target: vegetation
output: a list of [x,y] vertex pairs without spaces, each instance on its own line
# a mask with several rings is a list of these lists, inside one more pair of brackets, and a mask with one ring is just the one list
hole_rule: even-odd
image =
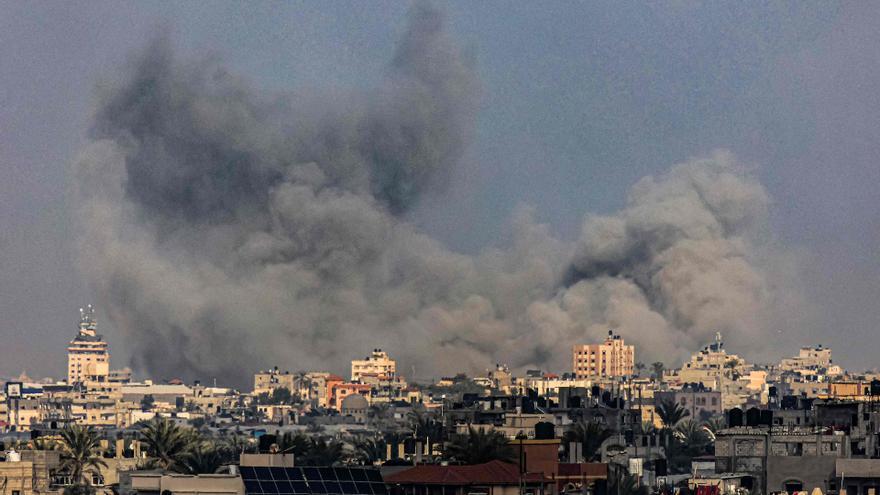
[[341,463],[345,457],[344,444],[334,439],[324,439],[316,437],[312,437],[308,439],[309,444],[306,451],[297,461],[298,465],[309,466],[333,466]]
[[431,416],[422,409],[415,409],[408,414],[409,427],[414,437],[418,439],[426,442],[428,452],[433,452],[434,445],[442,443],[444,436],[444,427],[442,423]]
[[156,466],[171,471],[185,469],[185,462],[190,450],[195,447],[198,435],[194,430],[180,426],[166,419],[157,416],[145,425],[141,432],[141,437],[147,448],[148,455],[155,459]]
[[666,428],[672,428],[684,418],[688,416],[689,412],[672,399],[665,399],[656,407],[656,411],[660,418]]
[[260,405],[280,405],[291,404],[293,403],[291,391],[285,387],[280,387],[273,390],[271,393],[267,392],[263,392],[256,397],[256,402]]
[[354,456],[355,460],[361,464],[367,465],[371,465],[384,460],[386,456],[387,444],[382,438],[367,438],[355,442],[354,445],[355,452]]
[[145,394],[142,398],[140,402],[140,406],[142,411],[148,411],[152,409],[155,403],[154,397],[150,394]]
[[91,479],[84,474],[100,473],[100,468],[107,466],[100,453],[100,439],[97,433],[91,428],[69,423],[60,433],[61,439],[60,445],[61,459],[60,468],[69,474],[74,485],[90,485]]
[[480,464],[496,460],[514,462],[516,457],[513,447],[509,443],[506,437],[500,432],[491,429],[487,430],[482,428],[478,430],[469,425],[467,434],[458,435],[446,444],[444,454],[447,459],[469,464]]
[[587,421],[582,419],[575,423],[566,431],[564,436],[566,443],[575,442],[582,444],[584,460],[593,461],[601,454],[600,449],[603,442],[608,438],[612,436],[612,432],[595,421]]
[[664,372],[665,367],[664,363],[658,361],[651,364],[653,373],[652,375],[657,381],[662,380],[663,370]]

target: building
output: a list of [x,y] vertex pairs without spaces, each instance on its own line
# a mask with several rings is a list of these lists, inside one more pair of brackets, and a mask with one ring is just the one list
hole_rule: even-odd
[[781,370],[788,371],[811,370],[826,370],[832,367],[832,349],[819,345],[815,346],[802,347],[799,351],[798,356],[782,359],[779,366]]
[[49,492],[53,488],[57,488],[53,474],[60,468],[60,451],[40,451],[26,450],[21,452],[10,451],[6,453],[6,458],[4,462],[0,462],[0,493],[16,495],[32,495]]
[[384,377],[385,380],[392,380],[396,375],[396,361],[389,358],[388,354],[380,349],[373,349],[371,355],[362,360],[351,360],[351,381],[355,382],[360,381],[362,375],[375,375]]
[[68,344],[68,384],[75,384],[90,381],[102,382],[107,381],[110,373],[109,364],[110,356],[107,342],[96,331],[96,322],[94,309],[92,305],[88,305],[85,309],[80,309],[80,319],[78,335]]
[[389,492],[394,495],[411,495],[434,494],[459,495],[479,494],[492,495],[516,495],[523,494],[554,493],[555,482],[541,473],[529,473],[521,474],[519,466],[495,460],[488,463],[476,465],[435,465],[423,464],[388,475],[384,477]]
[[289,391],[294,392],[294,382],[295,376],[288,371],[281,372],[276,365],[273,369],[259,372],[254,375],[254,389],[253,394],[256,396],[265,393],[271,394],[277,389],[285,388]]
[[594,377],[613,378],[633,375],[634,365],[634,346],[625,344],[624,340],[619,335],[615,335],[609,330],[607,339],[601,344],[574,345],[573,350],[573,369],[576,379],[584,379]]
[[700,384],[688,384],[678,390],[662,391],[658,391],[654,392],[654,405],[656,406],[664,402],[670,402],[679,404],[684,410],[688,411],[689,417],[698,420],[703,420],[723,414],[722,401],[720,392],[705,388]]

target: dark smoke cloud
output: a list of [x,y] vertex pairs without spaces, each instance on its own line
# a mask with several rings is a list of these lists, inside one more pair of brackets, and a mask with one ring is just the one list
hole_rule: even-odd
[[598,338],[611,326],[640,345],[640,360],[671,359],[699,345],[718,330],[738,334],[733,339],[746,345],[784,320],[774,309],[791,286],[789,273],[766,268],[785,255],[765,238],[765,219],[769,201],[763,188],[724,153],[678,165],[661,177],[644,179],[631,190],[628,206],[616,215],[586,218],[582,238],[574,244],[557,239],[524,208],[512,217],[513,244],[472,256],[454,253],[412,226],[402,216],[426,190],[441,191],[471,132],[479,88],[472,68],[443,30],[443,17],[428,6],[416,6],[381,87],[374,91],[322,97],[261,93],[214,62],[178,61],[166,40],[156,41],[134,60],[127,79],[102,91],[91,143],[83,152],[77,168],[81,211],[80,250],[82,263],[114,327],[125,335],[136,367],[157,376],[218,377],[242,384],[255,369],[275,363],[292,368],[344,369],[346,361],[376,346],[386,348],[422,376],[457,369],[480,370],[495,362],[567,369],[569,344]]

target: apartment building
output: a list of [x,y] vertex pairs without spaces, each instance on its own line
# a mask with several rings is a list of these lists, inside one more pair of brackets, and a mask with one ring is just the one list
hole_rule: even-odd
[[110,374],[110,357],[108,344],[101,335],[97,334],[96,327],[95,311],[93,305],[89,305],[84,309],[80,308],[80,319],[78,335],[69,343],[67,350],[68,360],[68,384],[75,384],[90,381],[102,382],[107,381]]
[[626,345],[623,338],[609,330],[607,339],[601,344],[574,345],[572,353],[573,357],[573,370],[576,379],[584,379],[596,377],[607,378],[629,376],[633,374],[635,353],[633,345]]

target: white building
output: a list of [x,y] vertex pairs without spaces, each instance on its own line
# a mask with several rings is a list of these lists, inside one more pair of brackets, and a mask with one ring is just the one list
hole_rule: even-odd
[[369,375],[379,377],[385,380],[392,380],[396,375],[396,361],[389,358],[388,354],[380,349],[374,349],[371,355],[362,360],[351,360],[351,381],[356,382],[360,381],[362,376]]

